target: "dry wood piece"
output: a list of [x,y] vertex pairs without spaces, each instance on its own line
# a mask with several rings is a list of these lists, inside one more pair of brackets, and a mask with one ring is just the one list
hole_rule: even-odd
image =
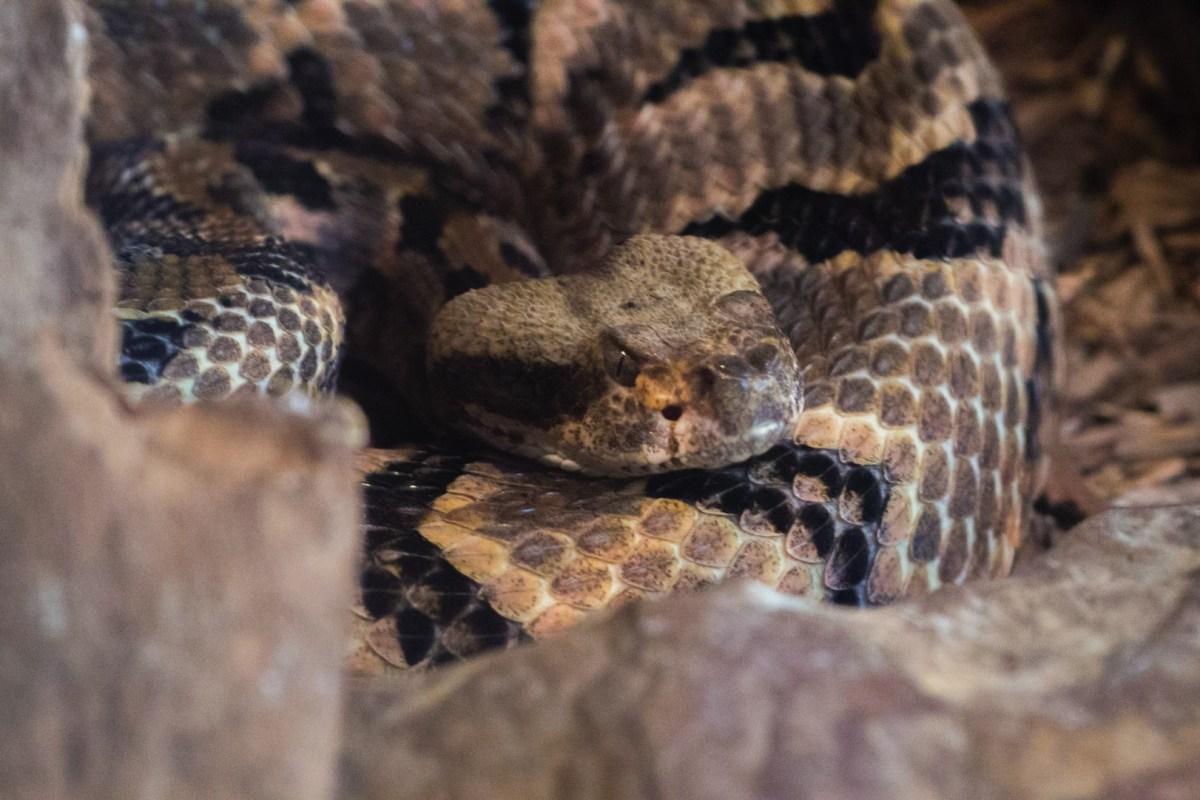
[[0,588],[0,794],[13,798],[114,797],[327,797],[331,786],[340,702],[340,648],[356,550],[357,511],[350,465],[357,424],[333,410],[322,420],[293,419],[263,408],[198,410],[150,417],[134,415],[119,402],[108,377],[114,363],[108,261],[95,226],[81,208],[83,30],[58,0],[0,3],[0,279]]

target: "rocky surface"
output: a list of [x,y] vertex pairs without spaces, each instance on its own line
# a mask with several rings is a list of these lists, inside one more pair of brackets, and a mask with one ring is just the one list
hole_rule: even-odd
[[1110,512],[1091,520],[1049,552],[1024,559],[1012,578],[943,591],[915,602],[867,612],[806,606],[757,588],[728,586],[710,593],[630,606],[605,621],[547,642],[422,676],[401,688],[391,681],[356,685],[344,724],[343,797],[649,797],[1194,798],[1200,777],[1200,505]]
[[94,222],[81,208],[83,35],[69,6],[57,0],[0,3],[0,445],[0,795],[10,798],[257,797],[322,798],[331,792],[340,702],[340,656],[345,600],[351,593],[358,513],[351,468],[354,427],[337,416],[316,423],[259,407],[150,415],[136,415],[121,403],[111,381],[115,335],[107,255]]

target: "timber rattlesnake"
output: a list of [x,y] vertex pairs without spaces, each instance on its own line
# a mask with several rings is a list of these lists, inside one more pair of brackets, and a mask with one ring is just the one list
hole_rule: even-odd
[[[396,665],[431,664],[563,629],[593,610],[742,575],[788,592],[862,606],[1009,569],[1040,481],[1042,432],[1053,361],[1055,304],[1040,238],[1039,206],[999,80],[958,11],[946,0],[451,0],[89,0],[93,94],[89,199],[107,228],[120,278],[121,370],[135,397],[152,402],[330,390],[337,380],[339,353],[371,416],[375,437],[416,443],[363,453],[366,530],[362,610],[368,646]],[[432,441],[427,420],[474,413],[524,423],[487,438],[516,447],[571,412],[559,398],[585,383],[631,414],[649,402],[656,431],[710,401],[713,381],[769,382],[762,419],[789,413],[790,353],[756,351],[762,339],[722,339],[724,362],[706,377],[691,361],[689,392],[652,382],[650,366],[676,365],[676,351],[637,352],[702,319],[689,307],[659,318],[650,334],[609,343],[590,373],[561,354],[607,333],[604,323],[567,335],[587,291],[566,283],[554,311],[519,313],[559,355],[526,358],[521,344],[497,344],[488,309],[504,303],[468,289],[593,269],[618,243],[641,233],[684,234],[716,241],[737,256],[757,281],[797,359],[802,409],[776,445],[764,438],[691,468],[640,477],[584,478],[442,436]],[[451,298],[486,298],[459,315],[442,383],[455,403],[433,409],[425,392],[426,346],[436,312]],[[736,314],[771,342],[777,328],[759,327],[757,291],[730,278]],[[659,308],[692,290],[660,291],[641,276],[622,302]],[[779,429],[744,421],[726,426],[739,441],[751,428],[777,439]],[[692,466],[677,436],[662,466]],[[712,249],[700,242],[673,269]]]

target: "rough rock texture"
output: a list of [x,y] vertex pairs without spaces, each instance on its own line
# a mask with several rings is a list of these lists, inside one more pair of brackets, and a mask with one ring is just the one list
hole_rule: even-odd
[[66,4],[55,0],[0,3],[0,356],[0,787],[4,797],[327,797],[331,788],[340,704],[339,664],[345,600],[351,593],[357,512],[349,459],[355,429],[335,413],[319,423],[252,408],[137,416],[121,404],[108,377],[115,362],[107,257],[95,226],[80,207],[83,35]]
[[1200,781],[1200,506],[1110,512],[1090,521],[1048,553],[1024,559],[1013,578],[947,590],[912,603],[869,612],[808,607],[747,586],[628,607],[606,621],[554,640],[423,676],[397,692],[395,684],[364,683],[353,692],[345,725],[343,792],[346,797],[661,797],[964,798],[1194,797]]

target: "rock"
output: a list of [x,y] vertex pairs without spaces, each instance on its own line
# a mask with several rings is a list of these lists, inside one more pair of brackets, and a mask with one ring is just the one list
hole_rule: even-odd
[[1011,578],[942,591],[913,602],[865,612],[808,606],[744,585],[628,607],[606,620],[556,639],[419,677],[400,690],[386,682],[365,682],[354,688],[347,713],[342,782],[345,797],[765,797],[1126,798],[1193,796],[1200,767],[1200,506],[1106,512],[1067,536],[1050,552],[1024,560]]
[[115,339],[109,259],[96,225],[81,206],[84,35],[72,5],[54,0],[0,3],[0,278],[0,643],[0,794],[11,798],[248,797],[324,798],[332,789],[340,705],[340,662],[345,605],[352,592],[358,513],[352,468],[353,424],[283,416],[256,406],[140,416],[125,408],[114,389]]

